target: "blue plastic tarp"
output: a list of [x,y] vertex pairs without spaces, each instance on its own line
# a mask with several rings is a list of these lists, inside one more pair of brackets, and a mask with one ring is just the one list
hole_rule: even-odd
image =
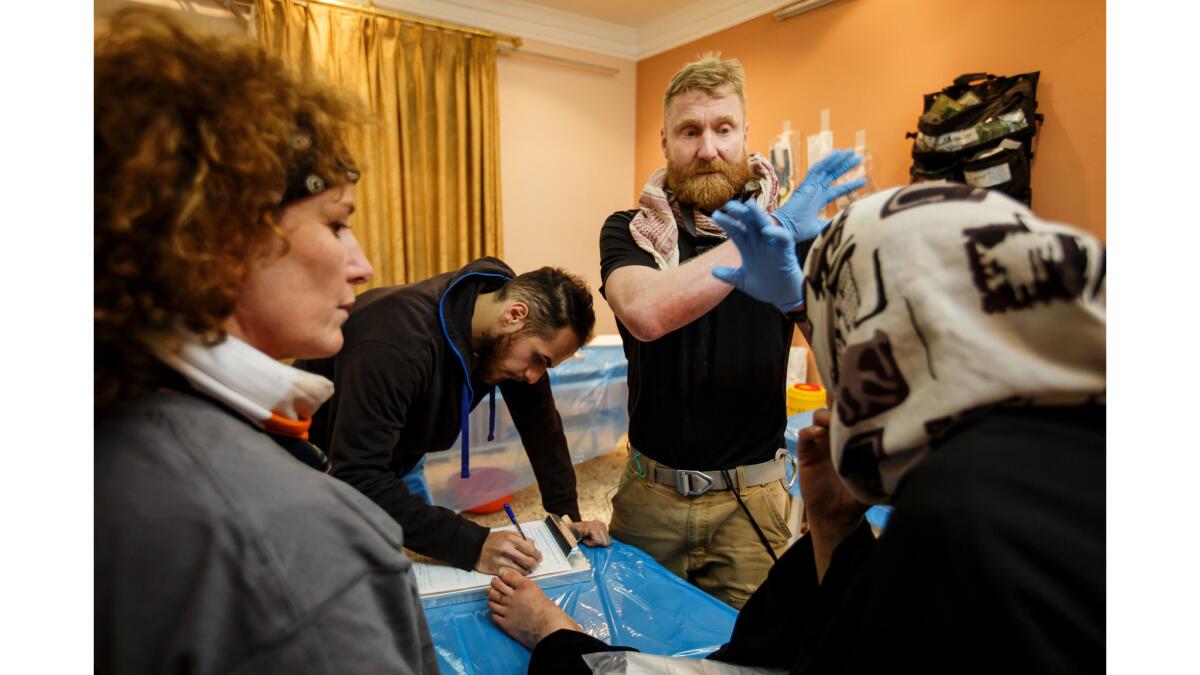
[[[575,619],[587,633],[612,644],[631,646],[647,653],[672,656],[703,657],[729,640],[737,611],[669,572],[642,551],[615,540],[610,548],[580,547],[594,568],[590,581],[552,589],[549,597]],[[502,632],[492,621],[484,600],[425,610],[442,672],[464,675],[526,673],[531,653]]]

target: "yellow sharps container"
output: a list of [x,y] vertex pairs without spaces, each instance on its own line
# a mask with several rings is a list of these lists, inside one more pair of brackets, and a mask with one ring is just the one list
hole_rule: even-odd
[[818,385],[801,383],[792,386],[787,389],[786,411],[788,416],[825,407],[826,403],[826,392],[824,388]]

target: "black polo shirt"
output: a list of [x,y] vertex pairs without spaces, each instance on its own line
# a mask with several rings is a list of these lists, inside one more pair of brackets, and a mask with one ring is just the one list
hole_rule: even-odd
[[[716,307],[693,322],[654,341],[645,343],[634,338],[618,318],[617,324],[628,363],[629,438],[632,446],[649,458],[674,468],[697,470],[726,469],[770,460],[784,443],[783,434],[786,425],[785,374],[794,321],[773,306],[734,290]],[[600,238],[602,285],[613,271],[628,264],[657,268],[652,256],[636,245],[628,227],[637,210],[615,212],[605,221]],[[699,255],[722,243],[723,239],[695,234],[695,227],[689,222],[679,229],[679,263]]]

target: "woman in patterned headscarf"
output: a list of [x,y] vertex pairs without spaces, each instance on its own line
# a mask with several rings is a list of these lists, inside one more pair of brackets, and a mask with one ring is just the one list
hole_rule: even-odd
[[[782,556],[740,614],[730,641],[709,658],[800,673],[929,672],[1101,672],[1105,648],[1105,250],[1094,238],[1075,228],[1041,221],[1025,206],[999,193],[949,183],[926,183],[885,191],[853,203],[817,238],[801,270],[792,236],[755,204],[730,203],[714,216],[738,246],[743,267],[713,272],[750,295],[786,310],[807,299],[814,353],[831,393],[831,410],[817,412],[814,426],[800,433],[799,474],[809,531]],[[581,654],[615,649],[574,630],[527,581],[511,575],[493,582],[493,610],[501,627],[534,648],[530,672],[584,672]],[[862,516],[871,502],[891,504],[896,509],[878,541]]]
[[[743,613],[733,639],[755,627],[757,641],[790,643],[791,667],[806,672],[864,672],[880,668],[945,672],[1097,672],[1104,664],[1106,334],[1105,249],[1096,239],[1078,229],[1040,220],[1024,205],[996,192],[948,183],[924,183],[877,193],[850,206],[816,239],[804,267],[803,287],[816,359],[831,393],[830,407],[800,436],[800,478],[811,532],[783,557],[757,596],[762,611],[779,595],[810,607],[797,656],[795,630],[766,628]],[[784,233],[743,205],[731,205],[731,234],[754,266],[742,269],[743,278],[781,273],[767,263]],[[861,517],[868,503],[890,503],[895,509],[885,534],[877,542]],[[762,614],[793,615],[778,606]]]

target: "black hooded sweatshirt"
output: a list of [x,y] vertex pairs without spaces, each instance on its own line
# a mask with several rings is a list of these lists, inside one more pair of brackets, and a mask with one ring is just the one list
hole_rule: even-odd
[[[431,506],[407,491],[402,478],[425,453],[450,448],[461,430],[465,439],[467,415],[492,389],[482,381],[471,346],[471,321],[478,295],[496,290],[515,274],[503,261],[487,256],[474,261],[459,270],[407,285],[373,289],[360,295],[343,329],[345,345],[335,357],[298,362],[294,365],[334,381],[336,394],[314,416],[309,439],[330,453],[333,475],[352,485],[388,512],[402,527],[407,548],[468,570],[477,562],[488,530],[443,507]],[[531,463],[547,511],[579,519],[575,478],[561,420],[554,403],[548,375],[535,384],[507,380],[498,385]]]

